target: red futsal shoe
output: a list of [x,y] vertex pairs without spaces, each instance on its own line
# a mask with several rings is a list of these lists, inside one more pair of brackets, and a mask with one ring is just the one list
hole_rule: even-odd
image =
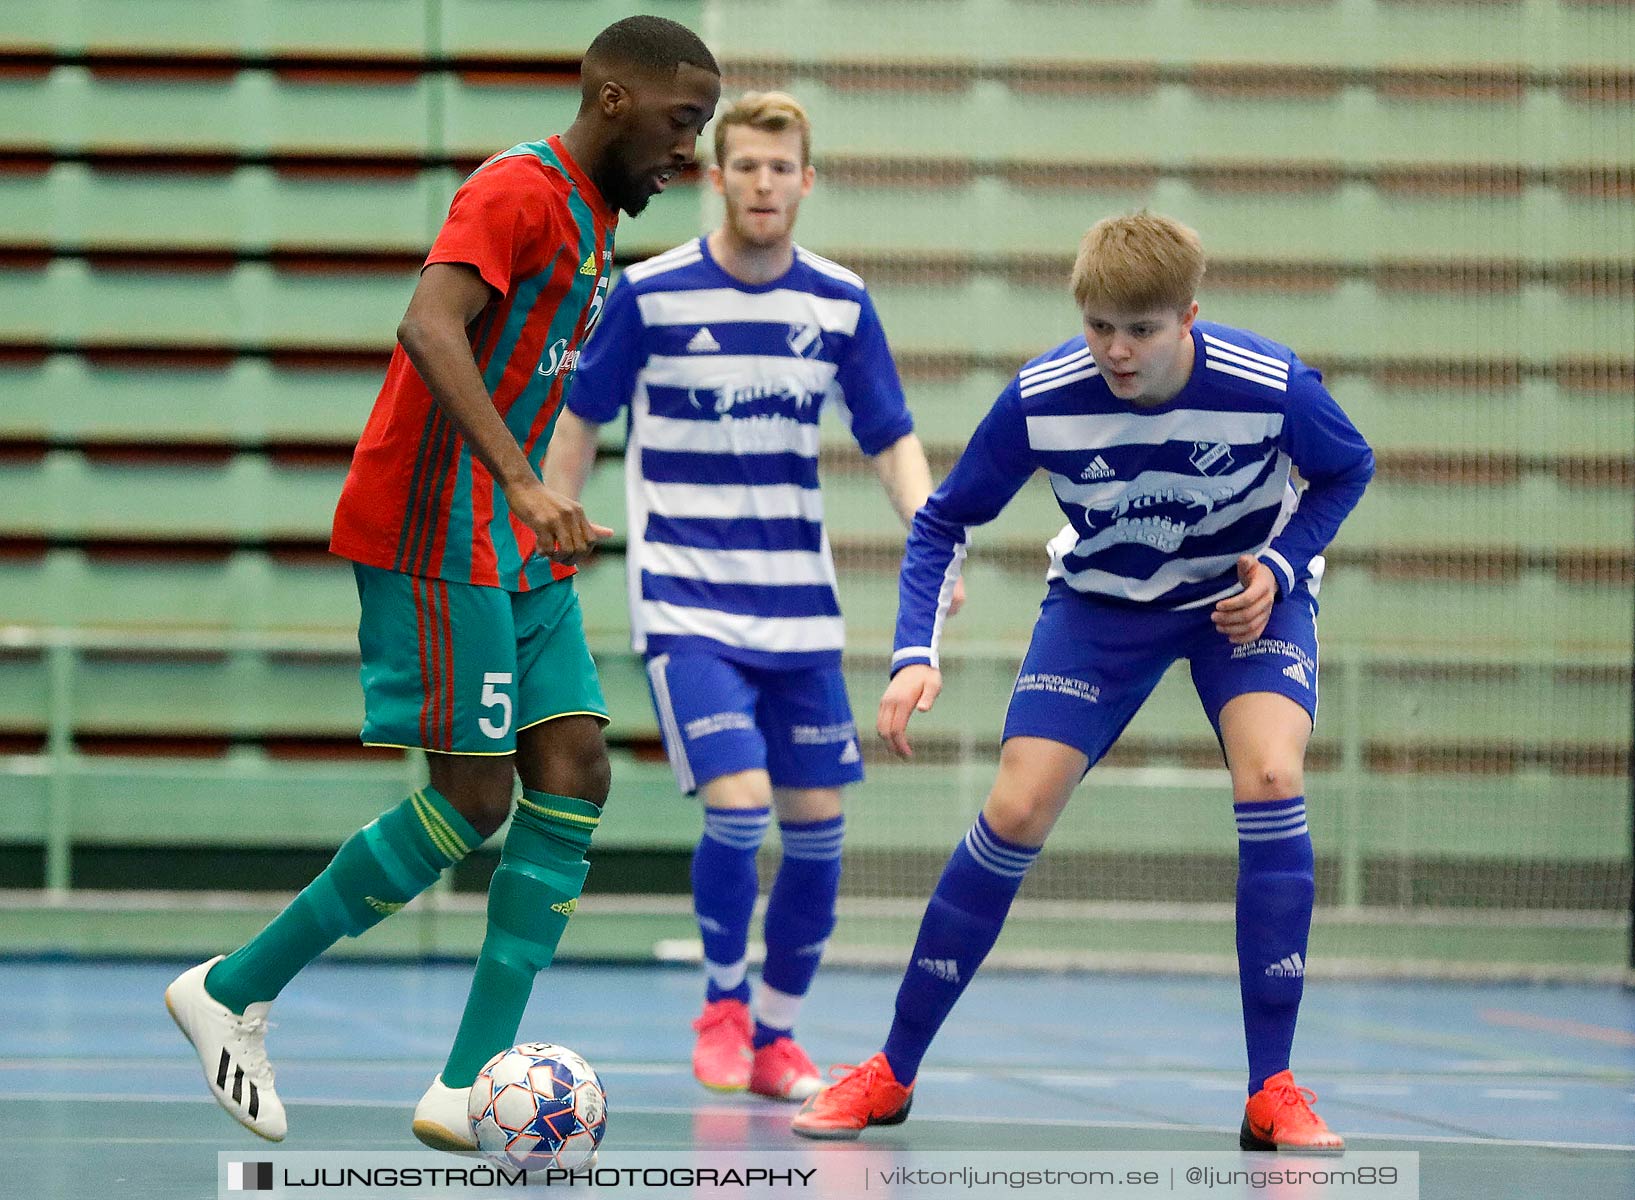
[[1317,1097],[1313,1091],[1296,1086],[1290,1071],[1285,1070],[1267,1079],[1261,1090],[1248,1099],[1240,1132],[1240,1148],[1244,1150],[1287,1150],[1311,1153],[1343,1153],[1344,1143],[1310,1107]]
[[806,1101],[791,1123],[792,1132],[808,1138],[822,1140],[855,1140],[864,1128],[874,1125],[897,1125],[907,1120],[912,1102],[913,1083],[904,1087],[896,1079],[883,1053],[877,1053],[860,1066],[833,1068],[846,1073]]

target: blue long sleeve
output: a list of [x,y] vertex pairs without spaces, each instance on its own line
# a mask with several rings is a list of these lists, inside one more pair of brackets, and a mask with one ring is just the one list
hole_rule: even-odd
[[981,422],[948,477],[915,515],[908,537],[899,579],[899,607],[891,671],[919,662],[938,667],[938,644],[967,549],[969,528],[992,521],[1024,485],[1034,469],[1015,381],[1011,382]]
[[[1368,443],[1322,385],[1318,373],[1300,363],[1278,444],[1307,483],[1295,511],[1260,556],[1276,576],[1280,595],[1288,595],[1300,581],[1312,575],[1312,562],[1333,539],[1344,518],[1357,506],[1374,472],[1374,458]],[[1313,585],[1321,578],[1319,566]]]

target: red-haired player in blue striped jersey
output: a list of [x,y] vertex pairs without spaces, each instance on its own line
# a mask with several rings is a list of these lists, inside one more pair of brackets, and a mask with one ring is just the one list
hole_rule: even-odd
[[906,1119],[921,1062],[940,1026],[992,947],[1023,879],[1084,774],[1107,752],[1173,662],[1184,657],[1230,768],[1238,840],[1237,947],[1249,1076],[1240,1147],[1338,1153],[1343,1147],[1289,1073],[1314,897],[1313,858],[1304,798],[1303,760],[1317,705],[1316,599],[1326,546],[1373,476],[1373,453],[1313,370],[1285,346],[1246,330],[1200,321],[1194,297],[1205,270],[1197,233],[1168,218],[1142,213],[1099,221],[1083,239],[1071,281],[1084,331],[1026,365],[994,403],[944,484],[916,514],[903,559],[891,681],[881,702],[876,729],[900,756],[908,757],[907,721],[932,706],[941,688],[938,645],[971,528],[992,520],[1037,469],[1045,471],[1068,524],[1049,543],[1048,589],[1006,713],[997,779],[974,825],[956,848],[928,904],[882,1051],[807,1102],[792,1127],[806,1137],[850,1139],[866,1127]]

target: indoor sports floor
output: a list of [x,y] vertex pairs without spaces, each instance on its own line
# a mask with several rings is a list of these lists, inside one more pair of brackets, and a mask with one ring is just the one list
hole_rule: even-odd
[[[1574,1200],[1635,1197],[1635,994],[1610,985],[1500,985],[1318,981],[1308,986],[1295,1062],[1301,1082],[1320,1093],[1319,1109],[1355,1150],[1417,1151],[1426,1198],[1571,1196]],[[1230,979],[990,973],[969,990],[929,1058],[909,1123],[865,1135],[876,1146],[1010,1150],[1234,1150],[1244,1091],[1236,985]],[[161,991],[182,963],[0,962],[0,1196],[37,1200],[214,1198],[217,1152],[270,1149],[236,1127],[205,1094],[193,1057],[163,1009]],[[440,1064],[464,999],[469,966],[338,965],[310,967],[275,1005],[269,1046],[292,1128],[283,1150],[420,1150],[407,1131],[412,1104]],[[520,1037],[568,1043],[598,1067],[611,1098],[608,1148],[687,1149],[697,1146],[830,1152],[787,1133],[788,1107],[751,1098],[709,1095],[692,1082],[687,1064],[699,982],[683,968],[558,965],[539,980]],[[895,972],[832,970],[820,975],[800,1031],[818,1062],[856,1062],[879,1046],[898,980]]]

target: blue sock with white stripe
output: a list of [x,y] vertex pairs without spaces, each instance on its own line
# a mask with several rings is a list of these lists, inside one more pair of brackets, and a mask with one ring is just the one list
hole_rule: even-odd
[[914,1080],[929,1045],[962,992],[995,943],[1015,895],[1041,848],[1014,844],[997,836],[980,813],[976,822],[952,854],[930,900],[896,1001],[895,1016],[883,1050],[897,1080],[905,1086]]
[[757,1049],[792,1033],[799,1006],[809,988],[835,923],[835,903],[840,879],[844,818],[839,815],[823,821],[780,824],[783,857],[769,896],[764,925],[766,957],[754,1006],[754,1044]]
[[1234,804],[1239,837],[1239,869],[1236,894],[1236,937],[1249,1072],[1248,1094],[1259,1092],[1266,1078],[1288,1069],[1303,983],[1309,931],[1315,892],[1314,861],[1303,796],[1285,800]]
[[703,941],[708,1003],[727,997],[747,1003],[751,995],[746,978],[746,950],[748,933],[759,886],[755,857],[770,823],[770,807],[750,809],[705,809],[703,831],[692,860],[691,873],[695,911]]

